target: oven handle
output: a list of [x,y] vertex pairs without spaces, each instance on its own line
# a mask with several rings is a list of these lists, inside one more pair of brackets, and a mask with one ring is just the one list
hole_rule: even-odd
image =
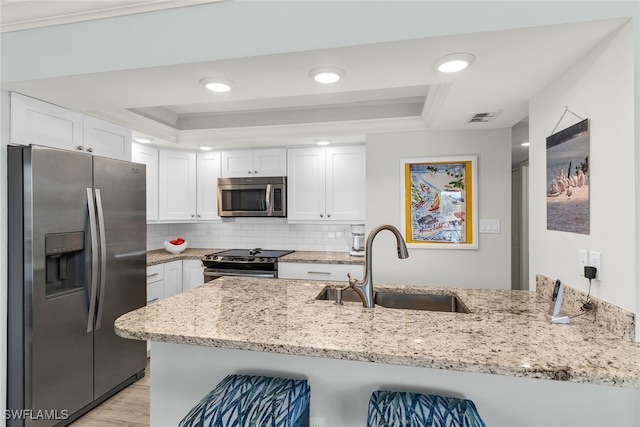
[[204,275],[207,276],[214,276],[218,277],[225,276],[244,277],[267,278],[277,278],[276,272],[257,272],[253,271],[241,272],[230,271],[220,270],[205,270]]

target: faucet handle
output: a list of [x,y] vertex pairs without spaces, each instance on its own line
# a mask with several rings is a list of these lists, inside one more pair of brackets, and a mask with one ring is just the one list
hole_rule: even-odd
[[352,286],[357,283],[357,279],[352,278],[351,274],[349,273],[347,273],[348,281],[350,287],[354,287]]

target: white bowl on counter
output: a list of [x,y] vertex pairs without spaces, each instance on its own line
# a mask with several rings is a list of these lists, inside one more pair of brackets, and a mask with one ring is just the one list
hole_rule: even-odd
[[178,254],[184,251],[187,247],[187,241],[180,245],[175,245],[170,243],[169,241],[165,241],[164,244],[164,248],[169,252],[174,254]]

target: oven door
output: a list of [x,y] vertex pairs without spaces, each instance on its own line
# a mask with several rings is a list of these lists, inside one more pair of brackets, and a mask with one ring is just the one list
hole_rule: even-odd
[[221,269],[209,268],[204,269],[204,282],[207,282],[223,276],[253,277],[258,278],[277,278],[277,271],[248,270]]

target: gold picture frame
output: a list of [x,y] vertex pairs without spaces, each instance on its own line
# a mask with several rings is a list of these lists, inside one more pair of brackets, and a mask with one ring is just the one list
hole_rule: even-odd
[[452,156],[423,158],[401,159],[402,228],[406,243],[411,247],[445,249],[478,249],[477,184],[477,156]]

